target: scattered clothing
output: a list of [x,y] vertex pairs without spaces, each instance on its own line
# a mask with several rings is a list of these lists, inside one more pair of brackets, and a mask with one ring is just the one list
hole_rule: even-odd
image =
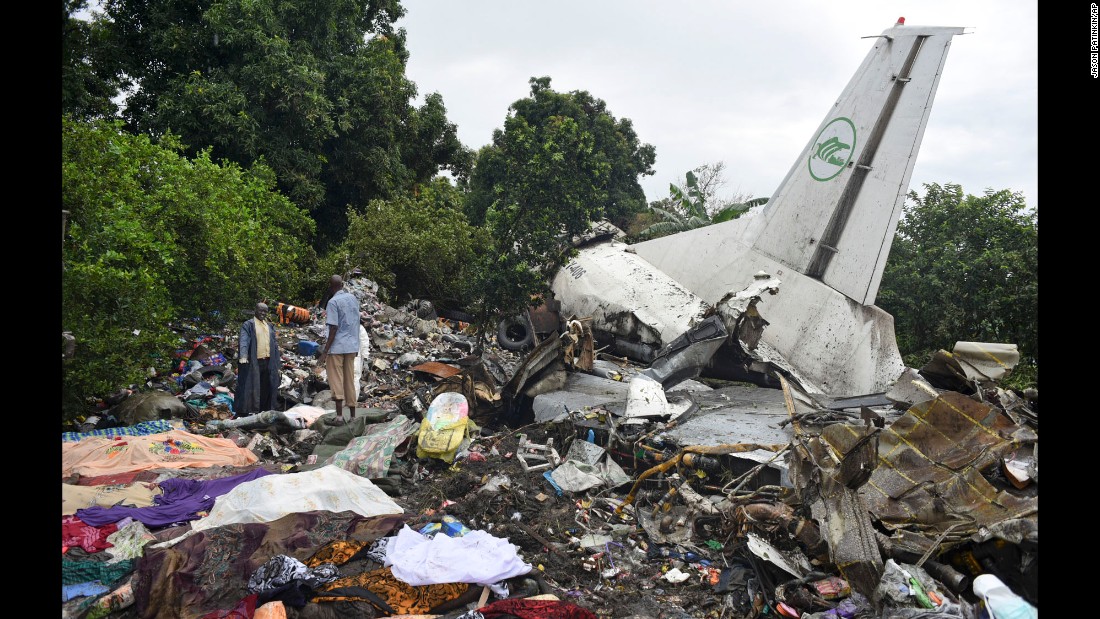
[[467,583],[445,583],[415,586],[402,581],[395,577],[390,568],[381,568],[352,576],[339,578],[322,588],[312,602],[328,602],[353,600],[369,602],[386,615],[418,613],[426,613],[439,606],[457,599],[471,589]]
[[105,551],[113,557],[106,564],[112,564],[141,557],[145,545],[157,539],[140,521],[133,521],[121,527],[114,533],[106,538],[113,546]]
[[76,442],[66,442],[62,444],[62,480],[74,474],[87,475],[105,475],[159,468],[175,469],[192,467],[245,466],[258,462],[258,457],[249,450],[239,447],[229,439],[202,436],[181,430],[174,430],[164,433],[144,436],[107,438],[92,437]]
[[323,584],[333,582],[339,575],[339,569],[332,563],[323,563],[311,568],[295,558],[285,555],[275,555],[249,577],[248,590],[252,593],[258,593],[285,585],[295,581],[302,581],[309,586],[315,588]]
[[130,484],[87,486],[62,483],[62,515],[74,515],[78,510],[96,506],[105,507],[115,506],[140,507],[148,507],[154,505],[154,498],[161,493],[160,487],[155,484],[147,482]]
[[430,539],[404,525],[388,549],[385,565],[393,568],[393,575],[404,582],[414,585],[460,582],[483,585],[488,585],[513,577],[530,573],[533,565],[523,562],[519,555],[517,547],[504,539],[495,537],[483,530],[474,530],[461,537],[438,535]]
[[153,420],[140,422],[131,426],[98,429],[86,432],[62,432],[62,442],[69,441],[75,442],[90,437],[140,436],[167,432],[177,428],[170,420]]
[[489,619],[511,617],[517,617],[521,619],[597,619],[597,615],[592,611],[568,602],[553,600],[541,600],[519,598],[500,600],[460,615],[455,619]]
[[410,436],[417,432],[418,424],[404,415],[397,415],[388,422],[368,424],[365,429],[366,433],[351,440],[344,449],[332,455],[324,461],[325,465],[333,465],[368,479],[376,479],[384,477],[388,474],[395,450]]
[[202,619],[253,619],[255,613],[257,602],[257,594],[251,594],[242,599],[233,609],[212,611],[206,614],[202,615]]
[[62,540],[63,552],[69,547],[79,547],[90,553],[98,552],[110,547],[111,543],[106,540],[108,536],[116,531],[118,527],[112,523],[100,527],[92,526],[84,522],[76,516],[67,516],[62,519]]
[[77,597],[99,596],[110,591],[108,587],[97,581],[69,585],[62,586],[62,603]]
[[78,510],[76,515],[88,524],[97,525],[117,522],[129,516],[149,527],[162,527],[195,520],[210,512],[214,506],[216,498],[228,493],[239,485],[272,474],[265,469],[259,468],[248,473],[212,480],[199,480],[176,478],[165,479],[158,484],[163,493],[154,498],[156,505],[148,507],[94,507]]
[[73,561],[62,557],[62,584],[67,585],[93,581],[98,581],[110,587],[133,570],[135,562],[131,560],[126,560],[113,564],[105,562],[89,561]]

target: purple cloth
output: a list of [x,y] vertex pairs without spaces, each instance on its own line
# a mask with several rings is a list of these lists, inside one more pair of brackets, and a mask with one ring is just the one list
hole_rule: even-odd
[[153,498],[155,505],[146,507],[131,507],[117,506],[109,507],[95,506],[77,510],[76,516],[84,523],[96,527],[117,522],[127,517],[131,517],[149,527],[161,527],[198,519],[198,512],[208,512],[213,506],[217,497],[227,493],[240,484],[272,474],[262,467],[253,471],[239,475],[210,480],[199,480],[175,478],[167,479],[158,483],[163,492]]

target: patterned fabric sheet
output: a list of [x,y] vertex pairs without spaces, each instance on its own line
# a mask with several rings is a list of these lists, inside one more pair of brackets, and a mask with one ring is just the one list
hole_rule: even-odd
[[62,442],[69,441],[75,442],[90,437],[106,437],[111,438],[117,436],[141,436],[168,432],[177,428],[170,420],[154,420],[143,422],[130,426],[99,429],[88,432],[62,432]]
[[146,547],[146,554],[137,569],[134,584],[136,614],[143,619],[195,619],[213,611],[233,609],[248,593],[248,582],[251,576],[272,557],[281,554],[305,559],[333,540],[353,539],[368,542],[384,536],[406,519],[404,515],[390,515],[368,518],[349,512],[314,511],[289,514],[275,521],[266,523],[232,524],[197,533],[172,546],[164,548]]
[[258,457],[249,450],[238,446],[230,439],[206,437],[179,430],[173,430],[169,432],[142,436],[121,436],[113,438],[92,437],[76,442],[63,442],[62,447],[62,480],[74,474],[93,476],[115,474],[157,468],[175,468],[229,466],[242,466],[258,462]]

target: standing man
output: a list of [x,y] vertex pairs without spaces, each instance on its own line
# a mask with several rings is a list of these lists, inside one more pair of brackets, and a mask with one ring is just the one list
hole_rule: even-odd
[[349,419],[354,419],[356,402],[358,397],[354,365],[360,346],[360,313],[358,300],[345,289],[342,277],[334,274],[330,279],[328,292],[331,296],[326,305],[326,319],[329,329],[325,347],[318,359],[325,364],[329,384],[332,389],[336,412],[336,418],[330,421],[330,425],[344,425],[346,421],[343,416],[343,402],[348,401]]
[[238,375],[238,383],[233,406],[236,418],[274,409],[275,401],[274,394],[280,383],[279,372],[281,368],[281,357],[274,326],[267,320],[269,308],[265,303],[260,302],[255,305],[254,318],[248,320],[241,326],[239,334]]
[[361,320],[359,328],[359,338],[360,342],[359,353],[354,362],[354,372],[355,392],[357,395],[361,393],[361,380],[364,368],[369,356],[370,348],[370,338],[367,330]]

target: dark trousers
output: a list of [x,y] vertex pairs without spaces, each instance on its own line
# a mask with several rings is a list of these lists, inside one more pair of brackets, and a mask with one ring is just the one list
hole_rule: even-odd
[[274,396],[270,378],[269,368],[270,358],[262,358],[257,360],[259,371],[259,380],[260,394],[259,409],[256,413],[270,410],[274,410]]

